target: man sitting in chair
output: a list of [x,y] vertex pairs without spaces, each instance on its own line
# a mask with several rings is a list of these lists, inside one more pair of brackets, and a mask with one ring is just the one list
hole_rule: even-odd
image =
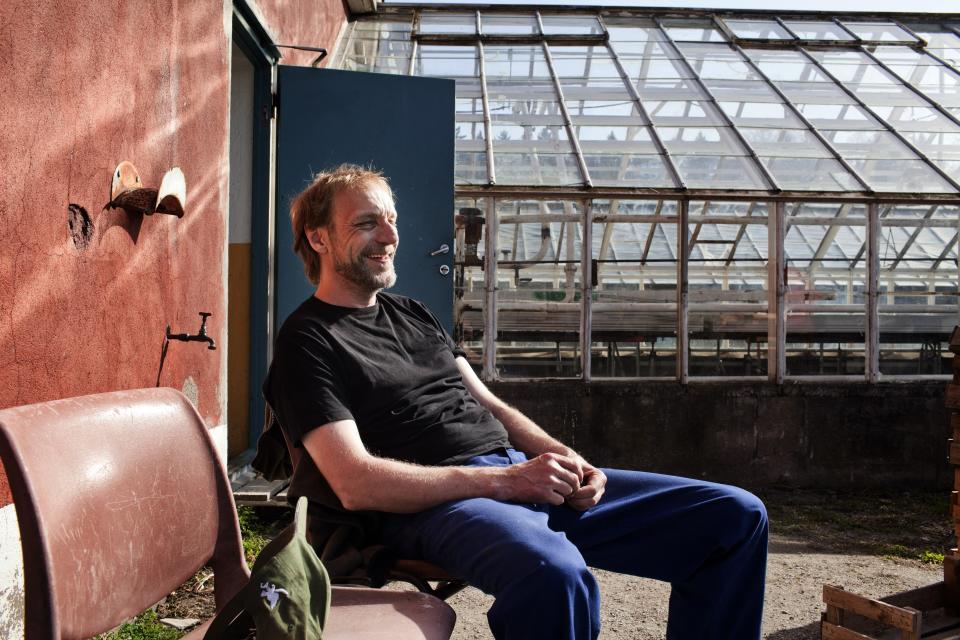
[[672,583],[667,638],[693,640],[759,638],[767,551],[767,520],[764,506],[754,495],[734,487],[651,473],[598,468],[497,397],[479,379],[436,317],[421,302],[382,291],[396,282],[393,260],[399,244],[393,193],[380,173],[346,165],[318,175],[293,203],[291,213],[296,248],[317,291],[286,319],[278,338],[265,393],[293,444],[304,448],[346,509],[382,512],[384,539],[405,555],[434,563],[497,598],[487,617],[495,638],[555,640],[597,638],[600,627],[600,593],[589,566]]

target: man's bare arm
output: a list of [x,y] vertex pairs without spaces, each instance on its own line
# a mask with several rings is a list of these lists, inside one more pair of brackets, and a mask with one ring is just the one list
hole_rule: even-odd
[[464,357],[457,357],[456,362],[464,383],[471,395],[494,415],[505,426],[512,444],[532,458],[548,453],[557,454],[571,460],[576,467],[577,476],[581,484],[575,492],[567,497],[567,504],[581,511],[598,503],[602,496],[606,482],[606,477],[603,472],[591,465],[575,451],[549,435],[531,419],[499,398],[481,381]]
[[486,497],[498,500],[537,503],[562,504],[579,486],[576,466],[566,456],[551,454],[539,457],[522,464],[505,467],[460,467],[422,466],[371,455],[362,444],[356,424],[352,419],[329,423],[309,431],[303,439],[303,445],[347,510],[371,510],[411,514],[451,500],[476,497]]

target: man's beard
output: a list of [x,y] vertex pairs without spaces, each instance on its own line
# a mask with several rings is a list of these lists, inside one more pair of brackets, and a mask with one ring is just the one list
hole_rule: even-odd
[[[367,261],[365,257],[366,253],[360,253],[352,259],[345,259],[341,260],[339,256],[335,256],[334,265],[336,272],[365,291],[373,292],[388,288],[394,285],[396,280],[396,275],[393,265],[392,258],[387,264],[388,268],[381,271],[375,271]],[[382,249],[377,253],[383,253]]]

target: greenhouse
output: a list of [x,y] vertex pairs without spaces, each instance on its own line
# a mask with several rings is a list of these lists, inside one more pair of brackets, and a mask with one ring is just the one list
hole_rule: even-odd
[[422,6],[391,4],[352,22],[340,37],[332,65],[340,69],[449,78],[456,82],[456,191],[455,334],[486,380],[525,378],[660,379],[881,380],[941,376],[951,371],[946,343],[958,318],[957,238],[960,209],[960,20],[946,16],[786,13],[508,7]]

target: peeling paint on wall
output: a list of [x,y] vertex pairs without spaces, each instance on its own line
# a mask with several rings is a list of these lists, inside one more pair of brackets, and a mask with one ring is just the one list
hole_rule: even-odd
[[184,395],[188,398],[195,408],[198,408],[199,390],[197,384],[191,376],[188,376],[184,381],[181,390]]
[[7,640],[18,640],[23,638],[24,592],[23,573],[19,532],[14,505],[9,505],[0,509],[0,581],[0,638]]
[[76,248],[82,251],[86,250],[93,236],[94,230],[94,225],[86,209],[82,205],[72,203],[68,205],[68,227],[71,238]]

